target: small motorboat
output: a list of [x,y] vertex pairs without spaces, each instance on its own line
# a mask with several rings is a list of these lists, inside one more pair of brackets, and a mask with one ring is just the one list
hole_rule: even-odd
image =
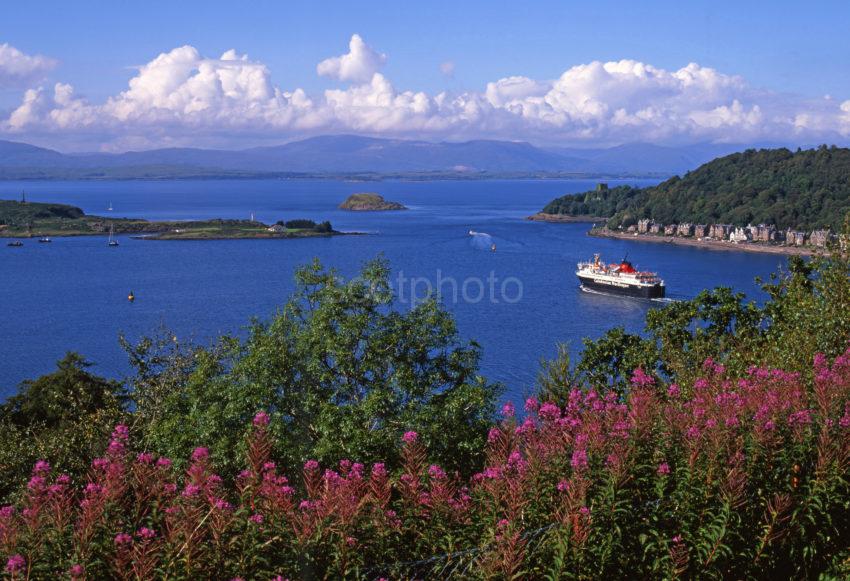
[[18,240],[16,240],[8,243],[7,242],[7,246],[10,247],[22,247],[24,243]]
[[127,298],[130,303],[134,302],[135,298],[133,291],[130,291]]
[[497,244],[493,243],[490,248],[491,252],[495,252],[496,250],[496,245]]
[[51,243],[52,241],[49,237],[45,236],[39,239],[39,243]]

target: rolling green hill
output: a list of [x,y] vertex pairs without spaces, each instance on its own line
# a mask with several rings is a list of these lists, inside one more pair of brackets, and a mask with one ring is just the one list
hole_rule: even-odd
[[850,212],[850,149],[822,146],[816,149],[792,151],[784,148],[778,149],[748,150],[716,159],[680,177],[673,177],[654,187],[638,188],[623,186],[568,195],[553,200],[542,211],[546,214],[578,216],[587,215],[610,217],[608,227],[628,226],[645,217],[665,224],[689,222],[693,223],[774,224],[780,229],[791,228],[810,230],[829,227],[834,231],[840,230],[846,215]]

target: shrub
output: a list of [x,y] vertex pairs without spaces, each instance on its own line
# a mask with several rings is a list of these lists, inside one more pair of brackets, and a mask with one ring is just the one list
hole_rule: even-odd
[[316,228],[316,224],[314,221],[307,219],[297,219],[291,220],[285,222],[286,228],[293,229],[312,229]]
[[346,282],[334,270],[326,270],[317,262],[296,272],[297,290],[280,312],[267,323],[254,322],[245,341],[225,337],[211,348],[183,347],[169,335],[128,347],[137,374],[133,379],[134,419],[148,446],[175,458],[184,458],[195,445],[207,444],[226,475],[236,474],[241,428],[257,409],[268,409],[275,420],[275,453],[289,465],[299,464],[312,457],[329,464],[354,455],[362,461],[384,461],[393,469],[401,461],[395,445],[396,433],[405,426],[419,431],[441,463],[469,472],[482,462],[481,449],[500,388],[478,377],[479,347],[460,340],[451,314],[434,301],[426,301],[404,312],[394,309],[388,266],[383,260],[367,263],[359,277]]
[[504,578],[672,578],[676,577],[797,578],[848,575],[850,524],[850,349],[832,361],[818,354],[809,375],[755,366],[739,376],[711,360],[704,361],[702,376],[689,385],[661,384],[638,368],[622,401],[612,392],[571,389],[564,406],[529,399],[523,419],[507,403],[502,420],[489,431],[484,469],[467,480],[428,460],[429,452],[420,434],[399,431],[401,465],[395,471],[378,462],[368,466],[346,459],[326,470],[311,459],[285,477],[272,457],[274,424],[283,420],[260,411],[246,434],[244,469],[231,484],[217,475],[208,449],[196,448],[182,475],[169,460],[143,451],[133,454],[127,426],[117,426],[104,456],[93,461],[89,481],[79,490],[44,462],[37,463],[21,504],[0,509],[0,547],[11,577],[134,578],[271,578],[275,576],[331,578],[423,577]]
[[126,395],[120,383],[94,375],[86,370],[92,365],[78,354],[69,352],[57,364],[57,370],[35,380],[22,382],[19,392],[0,406],[0,500],[16,492],[26,479],[30,468],[37,459],[42,458],[76,477],[85,475],[91,458],[102,452],[104,440],[114,425],[125,416]]

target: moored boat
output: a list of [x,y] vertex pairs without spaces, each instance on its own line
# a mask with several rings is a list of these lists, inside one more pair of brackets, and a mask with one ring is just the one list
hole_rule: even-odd
[[606,265],[600,258],[599,254],[595,254],[592,261],[578,263],[576,273],[583,289],[609,294],[652,299],[664,297],[666,288],[664,282],[656,273],[647,271],[638,271],[625,257],[620,263]]

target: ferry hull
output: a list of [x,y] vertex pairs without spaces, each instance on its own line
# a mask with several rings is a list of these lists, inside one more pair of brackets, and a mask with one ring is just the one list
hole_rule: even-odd
[[608,294],[648,299],[663,298],[665,295],[665,286],[658,284],[650,286],[645,286],[631,285],[624,283],[620,286],[599,282],[592,278],[579,275],[578,277],[582,286],[590,290]]

